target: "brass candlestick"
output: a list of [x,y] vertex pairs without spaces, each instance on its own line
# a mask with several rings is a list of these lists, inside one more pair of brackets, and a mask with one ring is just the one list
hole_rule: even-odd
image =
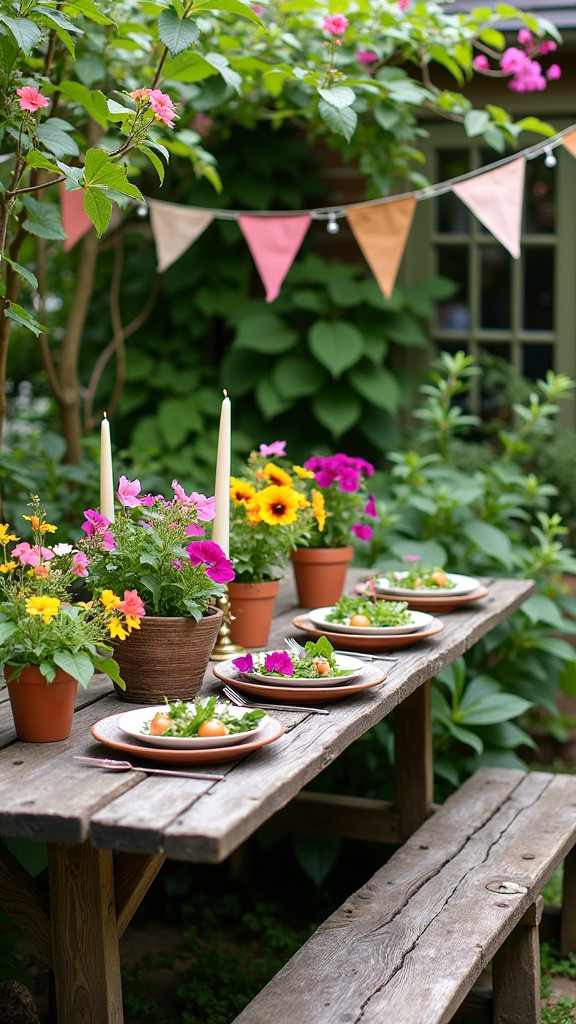
[[214,648],[210,656],[210,660],[223,661],[246,654],[246,648],[231,642],[230,637],[230,605],[227,587],[225,594],[221,597],[217,599],[216,604],[223,612],[223,617],[222,622]]

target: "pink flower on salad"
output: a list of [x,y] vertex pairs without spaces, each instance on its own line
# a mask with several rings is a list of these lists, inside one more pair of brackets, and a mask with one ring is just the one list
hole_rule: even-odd
[[254,663],[252,653],[249,653],[244,656],[239,657],[231,661],[240,673],[245,673],[253,671]]
[[286,676],[292,676],[294,672],[294,665],[290,656],[287,651],[278,651],[267,654],[265,660],[265,669],[267,672],[280,674]]

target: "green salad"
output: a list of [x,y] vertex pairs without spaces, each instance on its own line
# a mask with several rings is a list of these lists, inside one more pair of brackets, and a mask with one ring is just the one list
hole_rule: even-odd
[[332,645],[326,637],[322,636],[316,641],[307,641],[301,654],[291,653],[284,651],[269,652],[264,655],[257,655],[254,659],[254,669],[262,675],[291,677],[304,679],[333,678],[349,674],[350,670],[346,668],[340,668]]
[[451,590],[457,585],[449,577],[444,570],[438,567],[431,568],[414,568],[407,571],[394,571],[381,578],[382,582],[386,582],[389,586],[415,590],[423,589],[436,590]]
[[388,627],[410,625],[412,620],[412,614],[409,609],[406,601],[375,601],[368,597],[361,596],[357,597],[344,596],[336,603],[326,615],[326,621],[354,627]]
[[152,719],[143,724],[141,732],[150,735],[173,737],[214,737],[247,732],[256,728],[265,714],[264,710],[258,709],[247,711],[242,717],[231,713],[232,705],[221,703],[216,695],[205,700],[197,700],[193,702],[171,702],[165,697],[166,708],[156,713]]

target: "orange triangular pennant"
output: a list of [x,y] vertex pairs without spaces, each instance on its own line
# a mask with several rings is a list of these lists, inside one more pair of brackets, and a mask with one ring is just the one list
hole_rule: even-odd
[[562,144],[568,151],[572,156],[576,158],[576,131],[572,131],[565,136],[561,140]]
[[385,297],[390,298],[407,241],[417,202],[414,197],[374,205],[348,208],[346,215],[356,239]]
[[213,219],[213,214],[161,201],[147,199],[147,204],[149,208],[151,227],[156,246],[157,260],[157,269],[159,273],[163,272],[183,254],[197,239],[209,225]]
[[523,156],[500,167],[454,185],[452,190],[468,207],[477,218],[490,232],[516,259],[520,257],[520,247],[525,171],[525,158]]

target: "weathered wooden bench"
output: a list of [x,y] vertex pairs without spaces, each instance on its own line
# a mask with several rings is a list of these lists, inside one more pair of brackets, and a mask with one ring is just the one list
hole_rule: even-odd
[[364,887],[351,896],[314,934],[239,1016],[233,1024],[267,1024],[271,1021],[288,1021],[292,1024],[440,1024],[449,1022],[485,966],[492,960],[493,986],[493,1020],[499,1024],[537,1024],[540,1020],[540,975],[538,929],[542,903],[540,889],[565,859],[565,899],[572,903],[562,923],[562,946],[575,948],[575,857],[571,852],[576,840],[576,777],[503,769],[480,769],[402,845]]

